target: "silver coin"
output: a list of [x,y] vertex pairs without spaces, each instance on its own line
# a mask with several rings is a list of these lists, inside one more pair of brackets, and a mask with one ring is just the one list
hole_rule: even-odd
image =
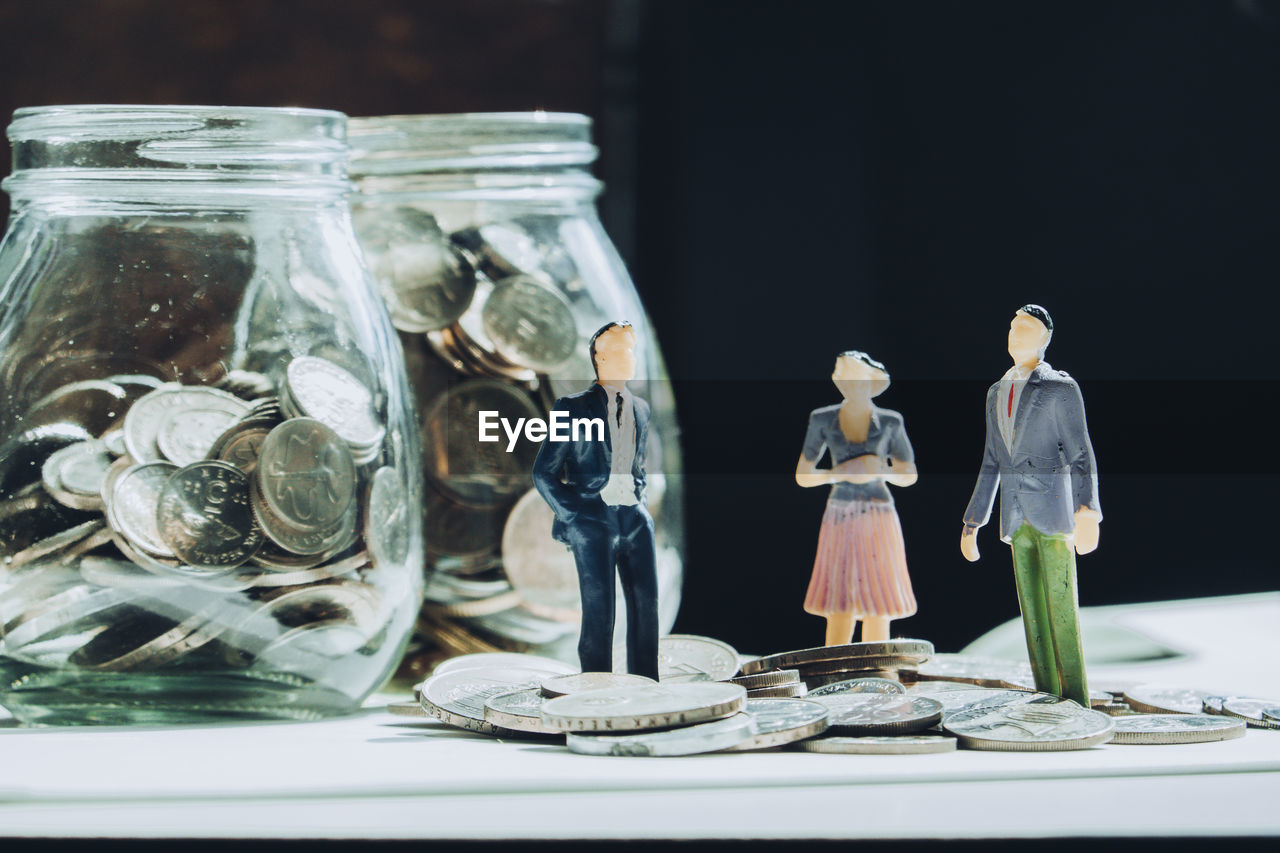
[[736,685],[717,682],[693,682],[596,690],[550,699],[541,709],[542,718],[547,725],[559,731],[635,731],[693,724],[727,716],[741,711],[745,706],[746,690]]
[[1204,699],[1211,694],[1205,691],[1169,685],[1155,684],[1142,684],[1124,691],[1123,696],[1124,701],[1136,710],[1146,713],[1176,713],[1197,714],[1202,712]]
[[799,699],[782,698],[778,699],[760,699],[748,698],[744,711],[754,719],[757,733],[748,740],[725,751],[751,751],[772,748],[816,736],[827,729],[830,715],[829,709],[820,703]]
[[380,568],[390,568],[404,565],[410,553],[410,537],[408,496],[399,472],[391,467],[382,467],[372,475],[365,504],[364,536],[373,564]]
[[1264,706],[1262,710],[1263,719],[1269,722],[1280,723],[1280,705]]
[[536,240],[523,228],[513,223],[495,222],[472,227],[458,231],[451,235],[452,241],[472,254],[479,269],[488,277],[495,280],[521,274],[536,275],[542,272],[545,261],[545,253]]
[[520,596],[527,610],[547,618],[569,621],[581,618],[579,582],[575,561],[571,550],[550,535],[555,513],[536,490],[530,489],[516,503],[507,516],[501,539],[503,568],[512,587]]
[[101,495],[102,485],[113,460],[104,443],[95,440],[72,444],[52,453],[42,467],[42,481],[46,491],[63,505],[82,510],[100,510],[104,506]]
[[83,629],[87,620],[108,622],[112,611],[127,600],[127,595],[122,590],[97,588],[86,584],[79,584],[50,596],[5,625],[4,635],[0,639],[0,649],[8,653],[14,653],[35,642],[50,639]]
[[355,501],[356,468],[350,450],[336,432],[320,421],[309,418],[293,418],[274,428],[263,443],[256,478],[260,492],[272,514],[288,527],[301,531],[314,532],[328,530],[343,520]]
[[[315,562],[304,560],[295,565],[287,565],[291,569],[299,569],[306,565],[319,565],[328,556],[342,551],[351,543],[356,534],[358,512],[354,501],[344,516],[330,527],[317,530],[303,529],[293,525],[273,512],[263,494],[261,479],[255,476],[250,483],[251,504],[255,519],[269,541],[285,551],[297,555],[314,555],[318,557]],[[283,565],[281,561],[270,558],[261,562],[265,567],[274,568]]]
[[394,242],[376,257],[372,270],[396,329],[412,333],[422,333],[443,329],[457,320],[470,304],[476,289],[476,276],[469,262],[451,246],[432,235],[424,235],[413,243]]
[[797,698],[806,696],[809,692],[804,683],[795,683],[770,687],[748,689],[748,698]]
[[823,704],[831,713],[829,724],[832,729],[844,734],[868,735],[877,734],[901,734],[918,732],[936,725],[942,719],[942,704],[929,697],[877,694],[858,694],[844,693],[830,696],[808,696],[809,700]]
[[203,609],[178,623],[161,615],[144,611],[129,613],[122,617],[117,617],[107,629],[97,634],[68,658],[69,663],[87,669],[120,672],[152,669],[178,659],[212,641],[223,631],[225,625],[211,618],[222,605],[215,601],[206,605]]
[[520,419],[541,418],[545,414],[534,405],[528,394],[515,387],[495,380],[477,379],[457,384],[426,405],[421,424],[423,446],[431,449],[424,470],[450,499],[475,507],[491,507],[505,504],[528,490],[531,470],[541,444],[520,436],[509,453],[509,443],[501,428],[494,424],[495,441],[477,441],[480,411],[494,411],[513,424]]
[[569,695],[594,690],[652,685],[658,683],[645,676],[630,674],[599,672],[585,672],[575,674],[551,676],[543,679],[540,686],[543,695],[548,698]]
[[491,652],[460,655],[443,661],[434,668],[431,674],[436,675],[468,669],[509,668],[523,668],[543,675],[550,674],[559,675],[577,673],[578,667],[549,657],[511,652]]
[[233,395],[216,389],[197,386],[163,385],[137,400],[124,416],[124,442],[130,456],[139,463],[163,460],[165,456],[158,444],[159,431],[168,414],[174,410],[204,408],[223,409],[243,415],[249,407]]
[[566,745],[571,752],[588,755],[648,757],[702,754],[729,749],[749,740],[756,733],[756,720],[751,714],[735,713],[729,717],[667,730],[626,734],[585,734],[571,731],[566,738]]
[[892,755],[947,753],[956,751],[957,738],[938,735],[900,735],[896,736],[872,736],[852,737],[836,736],[813,739],[796,744],[794,748],[805,752],[836,754]]
[[1116,719],[1099,712],[1084,708],[1069,700],[1050,697],[1046,700],[988,708],[980,708],[950,715],[943,724],[945,730],[959,738],[965,747],[974,749],[1009,751],[1053,751],[1083,749],[1106,743],[1114,733]]
[[1004,687],[1010,684],[1034,685],[1034,677],[1028,663],[1010,661],[1003,659],[944,653],[931,656],[929,660],[918,665],[914,673],[916,680],[942,680],[964,682],[990,687]]
[[163,416],[156,434],[156,443],[164,457],[181,467],[206,458],[219,437],[248,411],[248,406],[236,398],[235,405],[226,400],[201,400],[197,405],[170,410]]
[[249,425],[237,424],[226,431],[215,442],[209,453],[211,458],[232,464],[247,474],[252,474],[256,469],[262,446],[273,427],[265,425]]
[[791,669],[789,670],[778,670],[750,675],[740,675],[732,677],[728,680],[745,688],[749,691],[762,688],[800,684],[800,678],[798,670]]
[[349,575],[369,565],[368,553],[362,552],[349,558],[316,567],[285,571],[276,566],[266,573],[243,573],[240,577],[244,579],[246,587],[260,588],[267,587],[299,586]]
[[863,642],[844,645],[817,647],[769,655],[747,663],[743,668],[744,674],[752,674],[769,670],[793,667],[802,668],[805,674],[809,673],[838,672],[843,665],[851,670],[861,668],[881,668],[881,662],[887,661],[891,664],[918,664],[928,660],[933,653],[933,645],[927,641],[911,639],[900,639],[881,642]]
[[93,519],[70,528],[38,541],[24,549],[5,558],[3,565],[10,570],[15,570],[49,556],[61,553],[103,530],[104,522],[98,519]]
[[943,717],[944,721],[952,715],[981,708],[993,708],[1036,701],[1057,700],[1049,694],[1018,690],[998,688],[987,688],[974,685],[964,685],[969,689],[955,690],[951,689],[937,690],[928,689],[930,684],[941,684],[945,682],[921,682],[916,686],[922,688],[909,690],[909,695],[927,696],[939,702],[943,707]]
[[555,730],[548,727],[541,721],[540,710],[547,698],[539,688],[525,688],[488,697],[484,703],[484,715],[485,721],[503,728],[537,734],[559,734]]
[[176,555],[161,534],[156,512],[160,497],[170,476],[178,470],[177,466],[169,462],[156,461],[135,465],[126,469],[115,480],[108,503],[108,520],[112,527],[135,547],[155,557],[174,559]]
[[249,479],[245,473],[227,462],[206,461],[187,465],[170,476],[158,500],[157,523],[165,542],[178,558],[191,567],[210,570],[230,570],[248,561],[262,543],[262,535],[256,524],[250,503]]
[[128,452],[124,442],[124,432],[122,427],[118,427],[107,431],[101,436],[101,440],[109,453],[114,457],[119,457],[123,456]]
[[215,384],[218,388],[247,400],[252,400],[272,395],[275,391],[274,383],[266,375],[255,372],[237,369],[231,369]]
[[703,636],[674,634],[659,638],[659,678],[663,683],[707,681],[723,681],[736,675],[739,667],[737,651],[727,643]]
[[368,448],[378,449],[384,439],[385,430],[379,422],[370,390],[350,372],[327,360],[311,356],[302,356],[292,360],[286,370],[286,387],[289,402],[297,407],[299,414],[320,422],[328,427],[344,441],[363,459]]
[[552,372],[574,354],[580,340],[569,302],[555,288],[529,276],[513,276],[497,282],[484,304],[481,315],[485,331],[497,354],[507,361],[544,373]]
[[484,704],[490,697],[520,689],[537,689],[544,673],[537,670],[518,667],[486,667],[465,669],[433,675],[422,684],[420,696],[423,707],[430,714],[455,727],[497,736],[519,736],[522,732],[497,726],[484,719]]
[[1275,700],[1244,697],[1229,697],[1223,703],[1224,713],[1229,716],[1243,719],[1250,726],[1262,728],[1280,728],[1280,721],[1276,721],[1272,716],[1268,716],[1266,712],[1270,710],[1274,711],[1279,704]]
[[1202,705],[1202,712],[1208,714],[1221,715],[1225,714],[1223,704],[1229,696],[1221,695],[1209,695],[1204,698]]
[[1118,717],[1115,721],[1115,732],[1110,744],[1172,744],[1210,742],[1242,737],[1245,733],[1246,725],[1244,720],[1224,716],[1185,714],[1144,714]]
[[902,684],[894,680],[882,678],[858,678],[836,682],[819,687],[809,691],[809,695],[813,697],[838,695],[843,694],[902,694],[906,692]]
[[1091,707],[1110,716],[1126,716],[1138,714],[1128,704],[1121,702],[1116,702]]

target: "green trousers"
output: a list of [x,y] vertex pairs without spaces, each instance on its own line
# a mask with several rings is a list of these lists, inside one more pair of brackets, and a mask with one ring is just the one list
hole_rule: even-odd
[[1037,690],[1071,699],[1085,707],[1090,706],[1078,616],[1075,553],[1066,534],[1046,535],[1025,522],[1013,534],[1011,543],[1013,561],[1030,662]]

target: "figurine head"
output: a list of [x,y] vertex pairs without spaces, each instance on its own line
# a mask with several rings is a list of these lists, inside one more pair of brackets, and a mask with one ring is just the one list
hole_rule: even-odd
[[1053,329],[1053,321],[1047,310],[1036,304],[1027,304],[1018,310],[1011,322],[1008,337],[1008,351],[1015,363],[1021,365],[1038,363],[1043,357],[1051,338]]
[[879,395],[890,386],[890,377],[884,365],[863,352],[851,350],[842,353],[837,357],[832,377],[833,382],[845,398],[864,396],[869,399]]
[[589,351],[598,382],[607,385],[620,385],[634,378],[637,364],[635,352],[636,342],[636,333],[634,327],[628,322],[610,322],[596,332],[590,340]]

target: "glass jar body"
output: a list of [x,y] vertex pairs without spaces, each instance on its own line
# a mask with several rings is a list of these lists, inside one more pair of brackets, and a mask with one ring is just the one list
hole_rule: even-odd
[[412,629],[422,590],[421,550],[419,449],[398,342],[361,264],[342,192],[280,192],[261,182],[188,185],[149,170],[103,176],[65,170],[9,184],[20,189],[0,254],[0,553],[0,703],[22,721],[36,724],[170,722],[214,718],[309,718],[351,711],[392,673]]
[[[352,200],[357,236],[399,334],[418,404],[424,454],[427,590],[418,633],[401,673],[409,680],[421,678],[439,659],[460,653],[503,650],[535,652],[575,662],[581,615],[577,570],[570,550],[552,537],[552,511],[532,487],[531,468],[540,441],[506,432],[520,421],[545,420],[557,398],[587,390],[595,380],[588,344],[593,333],[608,322],[629,321],[637,330],[637,375],[628,388],[650,403],[651,419],[646,453],[647,505],[655,523],[661,631],[669,631],[678,611],[682,578],[683,526],[677,420],[658,343],[631,279],[598,217],[594,202],[600,186],[584,168],[594,155],[582,116],[552,116],[570,123],[527,136],[529,115],[353,119],[353,172],[359,192]],[[614,667],[624,665],[625,604],[617,589]],[[435,149],[442,133],[456,146],[458,124],[479,137],[448,155]],[[489,441],[481,440],[481,412],[495,412],[505,425],[490,417]],[[483,138],[496,123],[500,146]]]

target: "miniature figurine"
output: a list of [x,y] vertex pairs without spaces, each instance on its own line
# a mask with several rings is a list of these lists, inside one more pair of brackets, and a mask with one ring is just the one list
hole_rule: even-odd
[[588,390],[558,399],[553,409],[573,419],[601,419],[607,427],[601,436],[588,429],[566,441],[544,441],[534,464],[533,477],[536,488],[555,513],[552,535],[573,551],[579,577],[582,611],[579,656],[583,672],[611,672],[615,613],[615,567],[621,579],[627,611],[627,666],[630,673],[658,679],[658,595],[653,521],[645,506],[645,451],[650,411],[647,402],[628,391],[625,384],[636,375],[636,330],[627,322],[605,324],[591,339],[589,350],[597,380]]
[[966,513],[960,545],[964,557],[971,562],[980,559],[975,532],[989,521],[997,486],[1000,491],[1002,540],[1010,543],[1029,656],[1038,690],[1067,697],[1088,708],[1088,691],[1078,617],[1075,553],[1086,554],[1098,547],[1100,517],[1094,454],[1086,424],[1083,400],[1077,383],[1065,372],[1055,370],[1042,359],[1055,327],[1047,310],[1030,303],[1017,311],[1010,325],[1007,349],[1015,364],[988,392],[986,404],[986,441],[982,467]]
[[[900,523],[887,483],[904,488],[917,482],[914,455],[899,413],[873,405],[871,401],[889,386],[890,380],[884,365],[857,350],[838,355],[832,379],[845,402],[812,411],[803,449],[796,471],[796,482],[803,487],[832,485],[819,533],[817,553],[803,609],[827,618],[826,646],[851,643],[857,621],[862,620],[862,641],[888,640],[890,621],[915,614],[917,607],[908,572]],[[816,467],[826,449],[831,455],[832,468],[821,470]]]

